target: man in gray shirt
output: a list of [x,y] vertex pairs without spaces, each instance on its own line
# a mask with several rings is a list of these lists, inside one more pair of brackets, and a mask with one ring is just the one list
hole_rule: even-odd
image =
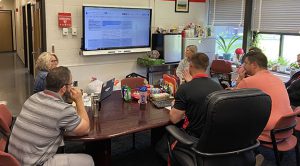
[[[46,89],[29,97],[24,104],[20,113],[14,125],[10,139],[8,149],[9,153],[16,157],[19,162],[23,165],[42,165],[46,166],[59,165],[80,165],[93,166],[94,164],[92,158],[85,154],[56,154],[58,148],[63,142],[63,137],[64,133],[80,136],[88,134],[90,128],[88,116],[83,104],[81,91],[72,87],[72,77],[69,69],[61,66],[53,69],[49,72],[46,78]],[[66,103],[63,99],[64,97],[71,98],[76,104],[76,109],[71,105]]]

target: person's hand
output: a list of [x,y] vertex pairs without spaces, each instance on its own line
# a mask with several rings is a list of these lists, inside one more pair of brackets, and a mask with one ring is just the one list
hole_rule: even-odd
[[183,79],[187,82],[191,81],[192,79],[192,77],[188,70],[184,70],[183,73]]
[[80,89],[76,88],[71,88],[70,91],[71,99],[76,103],[80,101],[82,101],[82,93]]
[[243,79],[246,77],[246,70],[244,68],[240,68],[238,71],[238,75],[237,84]]
[[225,88],[225,90],[234,90],[238,88],[235,87],[229,87]]

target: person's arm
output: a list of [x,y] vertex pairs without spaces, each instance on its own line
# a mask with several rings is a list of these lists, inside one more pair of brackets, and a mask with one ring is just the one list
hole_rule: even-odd
[[243,67],[239,69],[238,72],[238,77],[236,81],[236,85],[240,85],[238,84],[245,78],[246,74],[246,71]]
[[185,69],[183,72],[183,79],[187,82],[191,81],[193,79],[191,75],[188,70]]
[[186,99],[185,88],[186,84],[180,86],[176,93],[175,98],[175,99],[172,103],[173,106],[169,113],[169,116],[170,120],[173,124],[177,123],[182,120],[185,114],[186,110]]
[[71,97],[76,104],[76,107],[77,113],[81,119],[81,121],[77,127],[72,131],[72,133],[79,136],[88,134],[89,133],[90,125],[89,118],[85,109],[84,104],[82,98],[82,94],[80,89],[77,89],[73,88],[70,90],[71,96]]
[[186,111],[175,109],[177,108],[172,108],[170,111],[169,115],[170,117],[170,121],[174,124],[175,124],[182,120],[184,116],[185,112]]
[[241,80],[235,89],[248,88],[247,86],[247,82],[244,80],[246,79],[242,80]]
[[181,81],[183,78],[183,74],[184,68],[183,61],[182,59],[176,69],[176,76],[180,78]]

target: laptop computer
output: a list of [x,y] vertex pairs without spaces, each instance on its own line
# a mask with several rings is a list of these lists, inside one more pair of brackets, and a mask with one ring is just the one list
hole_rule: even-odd
[[109,80],[108,81],[103,83],[102,86],[101,93],[99,94],[100,98],[99,102],[100,101],[101,101],[105,99],[111,95],[113,90],[115,78]]

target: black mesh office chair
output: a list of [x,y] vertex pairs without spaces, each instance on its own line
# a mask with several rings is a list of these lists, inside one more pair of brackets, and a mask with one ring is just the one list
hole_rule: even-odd
[[[178,141],[173,151],[170,145],[169,149],[170,161],[172,166],[255,166],[255,155],[253,151],[260,144],[257,140],[258,137],[263,130],[269,118],[271,107],[271,100],[269,96],[261,91],[256,89],[241,89],[231,91],[225,90],[214,92],[208,96],[202,109],[206,109],[206,121],[203,130],[202,135],[197,139],[190,136],[180,129],[172,125],[166,127],[168,133]],[[173,143],[169,140],[169,145]]]

